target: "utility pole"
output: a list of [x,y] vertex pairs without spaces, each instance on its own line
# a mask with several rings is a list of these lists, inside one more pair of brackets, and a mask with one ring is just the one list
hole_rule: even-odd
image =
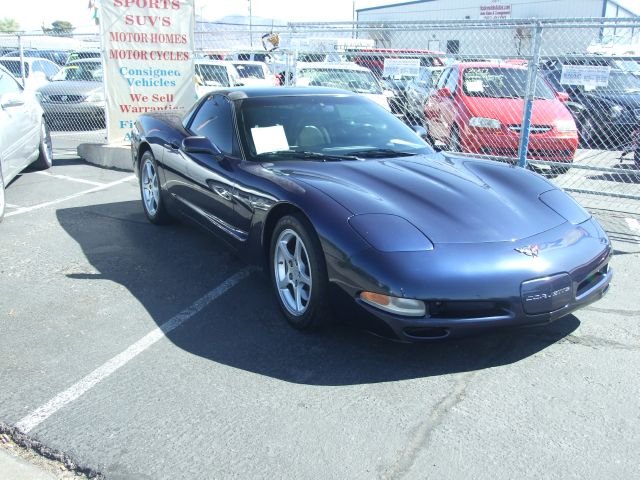
[[250,44],[251,48],[253,46],[253,42],[252,23],[252,0],[248,0],[249,20],[249,28]]

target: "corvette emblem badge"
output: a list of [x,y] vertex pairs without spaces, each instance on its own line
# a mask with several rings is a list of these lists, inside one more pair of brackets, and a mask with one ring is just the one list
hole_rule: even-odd
[[515,248],[514,250],[525,255],[533,257],[538,257],[539,253],[539,246],[537,245],[530,245],[525,247]]

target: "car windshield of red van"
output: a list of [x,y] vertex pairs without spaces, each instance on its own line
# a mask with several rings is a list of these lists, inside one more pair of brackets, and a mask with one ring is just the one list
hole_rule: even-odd
[[[463,75],[463,91],[465,95],[473,97],[502,98],[524,98],[527,75],[527,69],[492,67],[482,67],[480,68],[465,68]],[[542,78],[538,77],[536,84],[535,98],[544,99],[551,99],[555,98],[553,93]]]

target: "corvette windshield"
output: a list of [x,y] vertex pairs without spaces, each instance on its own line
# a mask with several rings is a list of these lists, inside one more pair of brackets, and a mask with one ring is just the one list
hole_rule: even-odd
[[325,95],[300,95],[251,98],[240,101],[237,105],[239,129],[244,149],[250,159],[257,161],[298,158],[309,160],[331,160],[393,157],[432,153],[431,147],[406,125],[372,101],[359,96]]

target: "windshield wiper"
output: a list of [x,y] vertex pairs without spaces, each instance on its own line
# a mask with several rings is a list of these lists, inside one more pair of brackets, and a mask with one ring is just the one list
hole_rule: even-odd
[[257,157],[290,157],[323,161],[359,160],[355,155],[330,155],[316,152],[300,150],[281,150],[279,151],[265,152],[257,155]]
[[375,149],[363,150],[354,152],[350,152],[350,155],[357,157],[397,157],[414,156],[418,154],[418,153],[404,151],[400,151],[389,149],[377,148]]

